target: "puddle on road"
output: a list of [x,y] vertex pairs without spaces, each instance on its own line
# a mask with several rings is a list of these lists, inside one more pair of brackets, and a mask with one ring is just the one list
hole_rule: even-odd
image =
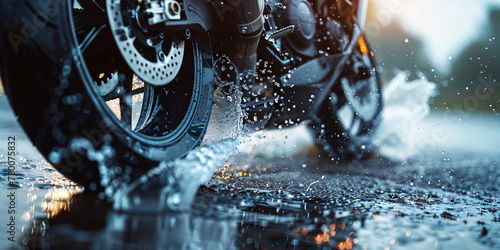
[[[62,247],[67,246],[77,246],[81,249],[134,249],[139,248],[158,249],[162,248],[183,249],[362,249],[379,249],[409,247],[418,249],[429,248],[446,249],[466,246],[473,249],[494,248],[500,235],[498,201],[488,197],[474,198],[473,194],[459,194],[439,188],[431,188],[420,182],[403,185],[392,180],[374,177],[370,179],[346,172],[328,175],[323,180],[318,173],[304,174],[301,182],[309,183],[316,179],[322,180],[308,191],[294,178],[282,178],[266,188],[240,188],[256,182],[273,181],[267,173],[259,174],[257,180],[247,177],[234,178],[224,183],[214,181],[203,186],[198,191],[191,210],[183,212],[166,212],[155,214],[119,213],[108,207],[94,205],[97,197],[77,196],[72,199],[73,204],[49,219],[38,218],[32,227],[25,227],[25,242],[30,246]],[[69,187],[59,187],[50,192],[63,192]],[[327,194],[317,195],[321,190],[329,190]]]

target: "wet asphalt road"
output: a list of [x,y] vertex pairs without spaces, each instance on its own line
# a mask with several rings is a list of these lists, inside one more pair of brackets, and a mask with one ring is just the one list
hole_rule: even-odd
[[[13,119],[1,96],[2,122],[0,126],[1,143],[5,144],[5,137],[15,135],[19,137],[19,153],[21,157],[16,178],[18,186],[17,195],[16,243],[9,243],[6,225],[8,221],[6,208],[0,214],[3,246],[13,249],[35,248],[110,249],[367,249],[479,249],[500,247],[500,221],[498,185],[500,181],[500,156],[498,116],[469,116],[458,124],[445,119],[443,113],[434,113],[419,126],[414,155],[404,160],[375,156],[367,160],[351,162],[335,162],[318,156],[313,147],[293,156],[267,155],[256,157],[241,155],[230,157],[227,164],[199,189],[191,211],[162,213],[153,215],[118,213],[74,184],[67,181],[47,165],[31,146]],[[1,187],[6,191],[5,161],[2,157]],[[8,206],[8,199],[2,194],[0,204]],[[5,148],[0,146],[0,154],[5,155]]]
[[[366,161],[335,165],[323,161],[314,162],[310,168],[291,167],[294,163],[278,163],[264,174],[255,174],[250,178],[241,178],[231,179],[216,187],[218,191],[222,185],[224,192],[234,192],[236,197],[248,201],[249,211],[260,213],[274,213],[273,208],[287,209],[287,199],[298,201],[311,199],[300,207],[309,212],[300,226],[314,232],[304,237],[323,246],[341,248],[348,238],[357,240],[356,247],[371,249],[400,248],[423,249],[463,249],[498,248],[499,225],[500,224],[498,186],[500,175],[497,164],[500,156],[453,152],[451,159],[441,153],[434,155],[418,156],[403,162],[392,162],[375,158]],[[356,237],[345,237],[345,234],[339,237],[331,237],[330,224],[338,224],[347,224]],[[258,202],[254,202],[261,192],[240,191],[246,189],[270,191]],[[330,234],[329,242],[318,240],[317,236],[326,231]],[[285,244],[277,248],[286,248],[291,246]],[[267,236],[264,229],[260,236]]]

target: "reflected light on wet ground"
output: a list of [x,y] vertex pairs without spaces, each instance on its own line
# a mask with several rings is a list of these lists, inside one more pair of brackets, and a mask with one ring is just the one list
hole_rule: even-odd
[[[33,236],[44,236],[49,226],[49,221],[64,211],[68,212],[70,211],[74,196],[83,193],[84,189],[64,177],[43,160],[37,161],[33,161],[20,157],[18,160],[18,165],[15,177],[15,190],[8,190],[16,193],[16,209],[18,228],[19,232],[16,236],[16,241],[21,242],[26,245]],[[0,165],[4,165],[6,159],[4,155],[0,155]],[[7,172],[2,171],[1,179],[6,181]],[[2,198],[1,203],[9,207],[8,200]]]
[[76,194],[83,193],[83,188],[76,186],[67,186],[63,187],[50,189],[45,196],[41,205],[42,212],[47,212],[47,220],[57,215],[63,211],[70,211],[70,209],[73,197]]

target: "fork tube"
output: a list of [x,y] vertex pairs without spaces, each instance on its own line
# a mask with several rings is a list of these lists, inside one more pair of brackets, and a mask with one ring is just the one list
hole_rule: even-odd
[[358,5],[357,16],[358,24],[362,31],[363,29],[364,31],[365,25],[367,12],[368,6],[368,0],[359,0]]

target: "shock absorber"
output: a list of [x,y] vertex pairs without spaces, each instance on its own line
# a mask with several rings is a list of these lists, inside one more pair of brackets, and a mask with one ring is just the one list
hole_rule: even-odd
[[232,60],[238,68],[240,72],[255,72],[257,56],[256,54],[259,41],[263,28],[264,20],[263,16],[264,6],[264,0],[225,0],[224,3],[228,5],[228,10],[226,15],[230,22],[236,27],[236,31],[233,37],[235,38],[231,45],[230,55]]
[[256,100],[264,100],[267,92],[266,82],[256,82],[257,58],[257,50],[263,30],[264,20],[263,14],[265,5],[265,0],[225,0],[223,4],[227,4],[227,12],[226,16],[233,28],[231,45],[229,53],[230,58],[238,70],[239,74],[239,81],[243,95],[243,103],[245,108],[247,125],[248,128],[254,128],[263,125],[267,122],[266,116],[270,111],[266,109],[262,110],[261,105],[253,104]]

